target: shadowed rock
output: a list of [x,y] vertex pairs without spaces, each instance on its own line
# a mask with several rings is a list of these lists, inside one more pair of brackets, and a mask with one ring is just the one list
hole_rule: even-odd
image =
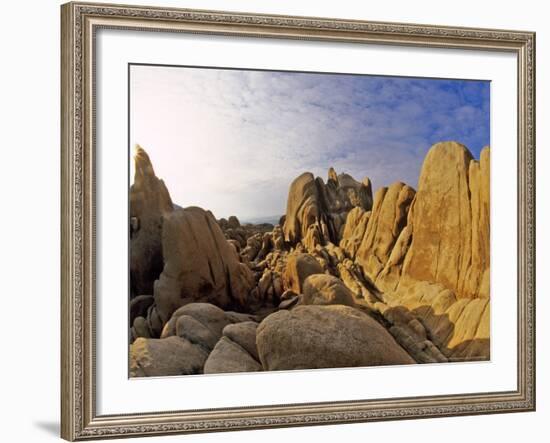
[[415,195],[414,189],[397,181],[388,188],[381,188],[376,192],[374,205],[362,240],[356,254],[356,262],[362,266],[365,273],[374,281],[380,273],[388,260],[399,236],[406,225],[408,211]]
[[163,246],[165,261],[164,269],[154,287],[154,295],[156,308],[162,321],[166,322],[177,308],[191,302],[208,302],[226,309],[246,307],[249,292],[254,284],[253,276],[249,268],[239,261],[238,254],[225,238],[218,224],[210,212],[197,207],[174,210],[165,220],[163,230]]
[[163,181],[156,176],[148,154],[137,144],[134,157],[135,167],[134,182],[130,189],[130,223],[131,227],[130,254],[131,295],[153,294],[153,282],[158,278],[163,266],[162,241],[161,243],[163,216],[173,211],[173,205],[169,193]]
[[208,354],[201,348],[180,337],[173,336],[168,338],[158,339],[137,338],[134,343],[130,346],[130,377],[185,375],[202,373],[202,369],[207,358]]
[[204,367],[204,374],[226,373],[247,372],[254,372],[263,370],[260,363],[256,360],[244,349],[239,345],[224,335],[218,342],[206,361]]

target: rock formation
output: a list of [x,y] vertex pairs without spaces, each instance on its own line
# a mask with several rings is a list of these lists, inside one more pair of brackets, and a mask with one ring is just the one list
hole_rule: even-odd
[[410,219],[412,234],[412,240],[403,265],[403,275],[415,280],[437,282],[454,291],[458,297],[474,298],[488,296],[489,243],[489,149],[485,148],[482,152],[480,162],[474,160],[467,148],[457,143],[449,142],[434,145],[426,157],[421,171],[417,197],[412,209]]
[[383,326],[367,315],[349,306],[334,305],[332,306],[299,306],[290,311],[283,310],[269,316],[259,325],[256,339],[260,360],[265,370],[280,370],[349,367],[415,363],[413,359],[399,346]]
[[414,189],[402,183],[394,183],[388,188],[381,188],[376,192],[374,204],[365,232],[355,256],[356,262],[361,265],[364,271],[373,281],[375,280],[388,261],[396,242],[407,222],[407,215],[415,194]]
[[317,260],[312,255],[304,253],[299,253],[297,254],[290,254],[286,261],[286,265],[283,277],[285,288],[293,291],[298,294],[302,293],[302,289],[304,282],[310,275],[323,273],[323,269]]
[[400,181],[378,189],[373,200],[370,179],[359,182],[330,168],[326,182],[305,172],[290,184],[286,213],[276,226],[243,224],[234,216],[216,221],[212,212],[197,207],[181,208],[173,205],[164,184],[155,175],[147,154],[139,147],[136,156],[136,178],[131,193],[131,220],[132,238],[130,324],[130,375],[143,376],[257,371],[485,360],[490,359],[489,237],[490,148],[483,149],[478,162],[464,146],[452,141],[431,146],[421,170],[417,191]]
[[175,336],[162,339],[153,339],[139,338],[130,346],[130,377],[187,375],[200,373],[208,356],[206,352],[199,347],[194,345],[188,341]]
[[246,372],[260,371],[263,370],[259,360],[256,344],[256,335],[257,323],[249,321],[235,324],[230,324],[223,329],[223,335],[214,348],[205,363],[204,370],[205,373]]
[[302,241],[308,250],[314,249],[316,245],[323,245],[329,241],[335,243],[339,242],[348,212],[355,207],[369,210],[372,205],[372,193],[370,180],[366,177],[361,184],[345,173],[337,176],[332,167],[329,171],[329,176],[326,185],[320,177],[316,178],[309,172],[302,174],[292,182],[288,196],[287,207],[283,229],[285,241],[293,244]]
[[169,214],[174,208],[168,191],[163,181],[156,176],[148,154],[137,144],[134,157],[135,169],[134,182],[130,189],[130,254],[131,296],[153,294],[153,283],[158,277],[163,268],[162,249],[161,241],[163,216]]
[[303,287],[303,296],[301,300],[301,304],[308,305],[332,305],[336,304],[340,305],[355,306],[354,296],[351,290],[347,288],[343,281],[335,276],[323,274],[313,274],[305,279]]
[[162,321],[166,322],[177,308],[189,302],[208,302],[224,308],[233,309],[246,306],[249,293],[254,283],[252,272],[246,265],[240,262],[238,254],[225,238],[213,215],[209,212],[197,207],[175,210],[165,218],[163,229],[162,242],[165,263],[162,273],[154,285],[154,297],[157,310]]

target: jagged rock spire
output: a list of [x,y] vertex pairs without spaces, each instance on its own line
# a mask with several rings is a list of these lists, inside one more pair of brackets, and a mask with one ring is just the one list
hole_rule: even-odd
[[130,256],[131,292],[132,296],[153,294],[153,282],[158,278],[163,266],[161,238],[163,216],[170,213],[174,208],[168,191],[163,181],[156,176],[150,159],[146,151],[137,144],[134,153],[135,171],[134,182],[130,189],[130,215],[131,237]]

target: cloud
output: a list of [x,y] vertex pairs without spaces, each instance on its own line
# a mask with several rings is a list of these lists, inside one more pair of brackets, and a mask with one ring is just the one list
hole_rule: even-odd
[[131,144],[139,143],[149,152],[158,176],[165,180],[174,201],[183,206],[196,205],[211,209],[218,218],[235,214],[243,218],[284,214],[289,183],[305,170],[325,178],[330,165],[359,179],[370,176],[375,189],[401,180],[415,187],[423,159],[431,144],[444,140],[457,140],[467,145],[476,157],[483,146],[489,143],[489,86],[488,82],[274,72],[134,66],[131,73]]

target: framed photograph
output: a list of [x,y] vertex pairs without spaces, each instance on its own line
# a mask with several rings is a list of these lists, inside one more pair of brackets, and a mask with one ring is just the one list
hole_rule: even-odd
[[531,32],[97,4],[75,2],[61,6],[62,28],[62,438],[73,440],[527,411],[535,409],[535,35]]

